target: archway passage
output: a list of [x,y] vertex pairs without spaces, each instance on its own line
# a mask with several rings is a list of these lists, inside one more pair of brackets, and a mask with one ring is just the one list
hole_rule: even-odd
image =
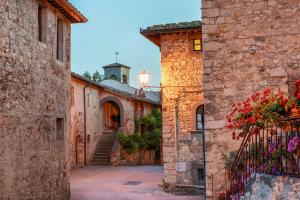
[[102,111],[103,119],[103,125],[104,130],[118,130],[118,129],[121,125],[121,114],[119,105],[116,102],[112,101],[106,101],[102,106],[103,113]]

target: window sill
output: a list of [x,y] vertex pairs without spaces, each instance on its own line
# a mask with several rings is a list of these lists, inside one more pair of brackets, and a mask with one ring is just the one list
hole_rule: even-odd
[[63,61],[55,59],[56,64],[63,67],[65,66],[65,63]]
[[46,49],[47,47],[47,43],[46,43],[39,41],[38,42],[39,46]]
[[191,130],[190,133],[193,134],[200,134],[204,132],[204,130]]

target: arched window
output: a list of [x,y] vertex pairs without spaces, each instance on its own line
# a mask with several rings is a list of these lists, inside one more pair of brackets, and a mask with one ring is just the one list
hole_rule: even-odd
[[202,131],[204,130],[204,105],[201,105],[197,108],[196,113],[196,129]]

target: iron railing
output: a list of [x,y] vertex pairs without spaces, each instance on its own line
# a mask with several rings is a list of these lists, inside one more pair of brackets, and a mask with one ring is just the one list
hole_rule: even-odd
[[[293,177],[300,177],[299,162],[300,152],[296,149],[298,142],[298,136],[300,141],[300,135],[299,131],[300,127],[300,117],[289,117],[281,120],[277,127],[268,127],[262,130],[255,127],[245,136],[239,149],[235,161],[228,170],[227,168],[227,174],[230,181],[230,184],[226,192],[224,199],[239,199],[239,197],[245,193],[245,187],[249,181],[251,173],[261,173],[275,175],[285,175]],[[290,141],[294,138],[293,142]]]

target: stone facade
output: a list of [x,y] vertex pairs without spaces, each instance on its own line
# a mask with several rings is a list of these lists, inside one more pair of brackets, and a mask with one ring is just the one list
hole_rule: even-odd
[[216,191],[222,186],[224,186],[224,162],[222,158],[222,152],[228,153],[230,151],[238,148],[240,141],[233,141],[228,131],[224,128],[226,115],[230,112],[232,104],[245,99],[252,93],[267,87],[280,88],[281,90],[293,93],[291,84],[299,75],[299,58],[300,42],[299,37],[300,31],[299,27],[300,14],[299,10],[300,6],[300,2],[295,0],[278,1],[274,0],[263,1],[259,0],[234,1],[214,0],[202,0],[203,14],[203,37],[204,65],[204,96],[206,124],[206,161],[207,195],[211,196],[212,174],[214,177],[213,183]]
[[[120,130],[131,135],[135,130],[134,120],[151,112],[152,109],[160,106],[160,102],[147,102],[135,99],[126,93],[108,87],[104,85],[94,83],[78,75],[73,74],[72,79],[72,95],[73,97],[71,109],[71,127],[69,144],[70,144],[71,167],[84,166],[84,149],[85,127],[86,126],[86,165],[91,164],[97,145],[100,141],[102,135],[114,130],[108,130],[104,121],[104,109],[103,105],[107,102],[115,102],[120,108]],[[86,116],[86,125],[84,120],[84,116]],[[117,81],[108,80],[112,83]],[[85,111],[83,110],[85,105]]]
[[199,185],[199,171],[203,168],[202,153],[202,144],[201,146],[202,135],[196,129],[195,118],[196,120],[196,109],[203,104],[202,86],[202,51],[193,51],[193,39],[201,39],[201,25],[199,21],[195,27],[187,27],[178,29],[177,26],[189,26],[194,24],[186,23],[169,25],[155,26],[142,30],[142,34],[160,47],[161,55],[162,89],[162,103],[163,125],[163,149],[164,171],[164,181],[168,184],[173,185]]
[[[70,193],[69,177],[70,173],[68,162],[68,144],[67,144],[70,119],[70,43],[71,21],[49,4],[43,4],[43,8],[47,9],[45,43],[38,41],[38,19],[39,1],[35,0],[17,1],[5,0],[0,3],[0,99],[0,200],[26,200],[33,199],[37,200],[58,199],[63,200],[69,199]],[[63,22],[63,61],[56,60],[56,44],[57,22],[58,16]],[[73,7],[67,3],[69,8]]]

